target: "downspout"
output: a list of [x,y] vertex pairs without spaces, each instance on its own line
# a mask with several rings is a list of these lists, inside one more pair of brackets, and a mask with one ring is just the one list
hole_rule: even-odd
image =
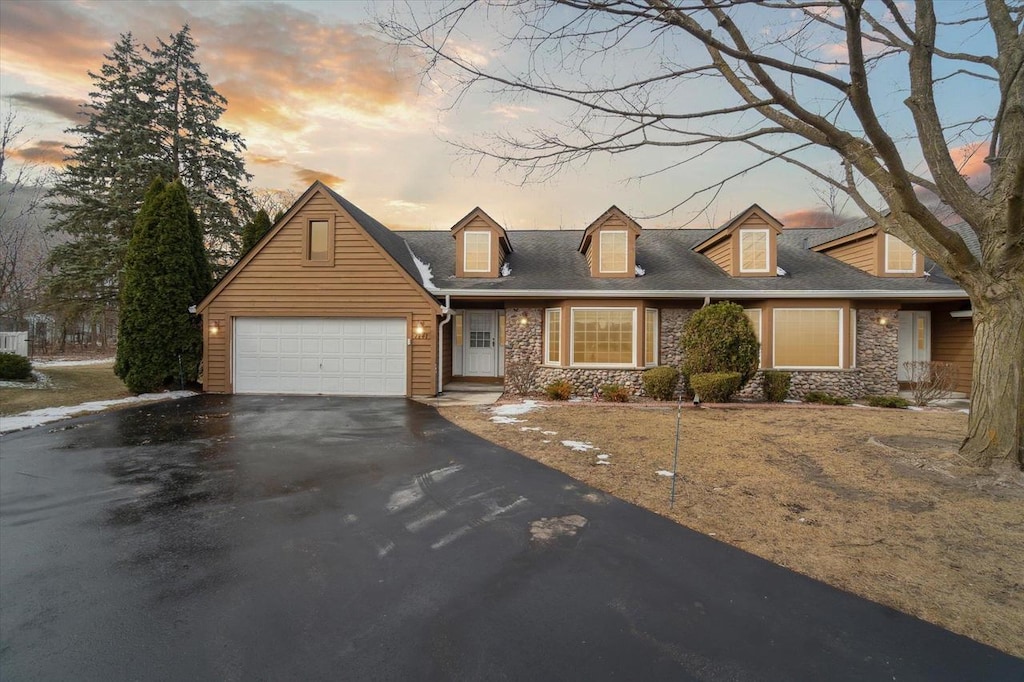
[[452,315],[450,307],[450,294],[445,294],[445,305],[441,307],[441,312],[446,316],[441,321],[438,327],[438,362],[437,391],[436,395],[440,396],[443,392],[443,329],[452,320]]

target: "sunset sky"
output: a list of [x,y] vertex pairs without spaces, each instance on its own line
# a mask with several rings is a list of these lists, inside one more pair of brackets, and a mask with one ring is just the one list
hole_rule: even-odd
[[[818,207],[806,177],[777,163],[730,184],[708,210],[695,216],[696,205],[662,217],[642,218],[661,213],[717,174],[725,174],[736,159],[727,152],[641,182],[630,179],[670,160],[672,152],[644,151],[628,157],[597,157],[542,184],[520,184],[515,172],[498,172],[493,163],[460,156],[446,140],[462,139],[521,125],[545,127],[556,124],[560,112],[540,102],[511,103],[477,95],[453,107],[444,88],[423,79],[415,60],[397,52],[373,31],[373,17],[391,6],[358,2],[25,2],[4,1],[0,6],[0,108],[15,111],[27,130],[15,158],[45,163],[58,163],[77,105],[85,100],[90,88],[89,70],[97,71],[120,33],[130,31],[140,43],[154,44],[189,23],[198,46],[198,57],[215,87],[229,102],[222,124],[241,133],[248,145],[246,160],[256,188],[302,190],[318,177],[391,228],[447,229],[477,204],[510,229],[583,228],[613,203],[651,227],[718,225],[755,202],[792,226],[801,224],[801,212]],[[485,65],[503,57],[497,45],[467,41],[461,47]],[[983,93],[967,96],[964,106],[984,97]],[[848,214],[859,215],[851,203]]]

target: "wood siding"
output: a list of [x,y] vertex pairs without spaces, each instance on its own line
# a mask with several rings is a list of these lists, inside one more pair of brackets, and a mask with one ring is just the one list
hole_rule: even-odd
[[[586,257],[591,276],[597,278],[634,278],[636,263],[636,240],[639,235],[639,227],[633,222],[620,213],[617,208],[612,208],[604,216],[587,228],[583,252]],[[600,241],[603,231],[625,231],[627,236],[627,256],[626,271],[619,273],[608,273],[600,271]]]
[[[507,254],[501,244],[501,232],[481,216],[476,216],[469,220],[454,233],[456,254],[456,277],[463,278],[495,278],[499,277],[501,267]],[[491,235],[490,240],[491,253],[490,258],[490,270],[486,272],[476,272],[466,273],[464,267],[465,263],[464,252],[464,235],[467,231],[472,232],[486,232]]]
[[972,386],[973,348],[973,321],[969,318],[951,318],[947,310],[937,310],[932,312],[931,320],[931,357],[932,361],[951,362],[957,367],[957,382],[955,390],[969,395]]
[[829,256],[848,264],[872,275],[878,275],[877,239],[873,237],[845,244],[825,252]]
[[[410,342],[408,395],[432,395],[436,392],[437,304],[412,278],[331,199],[323,191],[316,191],[288,217],[285,224],[275,227],[273,235],[242,263],[219,292],[207,302],[204,310],[204,390],[215,393],[231,393],[232,319],[238,317],[376,317],[403,318],[407,320]],[[311,216],[321,220],[326,215],[334,228],[333,267],[304,265],[304,246],[306,226]],[[422,337],[413,338],[417,323],[425,328]]]
[[728,274],[732,275],[733,269],[733,253],[732,238],[727,238],[707,251],[705,254],[712,262]]

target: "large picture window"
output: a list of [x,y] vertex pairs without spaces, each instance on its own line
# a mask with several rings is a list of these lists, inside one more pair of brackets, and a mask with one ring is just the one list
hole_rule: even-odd
[[841,309],[774,309],[773,366],[783,368],[809,368],[832,369],[841,368],[842,348],[843,318]]
[[491,272],[491,234],[487,232],[474,232],[466,231],[464,235],[464,272]]
[[545,310],[545,364],[559,364],[561,361],[560,346],[561,334],[561,310],[556,308]]
[[648,308],[645,311],[645,365],[650,366],[657,365],[658,361],[658,309]]
[[739,234],[740,238],[740,272],[769,272],[769,230],[755,229],[741,229]]
[[636,355],[636,339],[635,328],[636,310],[632,308],[573,308],[572,313],[572,345],[571,364],[576,365],[601,365],[634,366]]
[[887,273],[914,273],[916,270],[916,251],[903,241],[889,234],[885,234],[885,269]]
[[600,271],[606,273],[623,273],[627,271],[628,249],[627,231],[602,231],[599,238],[600,258]]

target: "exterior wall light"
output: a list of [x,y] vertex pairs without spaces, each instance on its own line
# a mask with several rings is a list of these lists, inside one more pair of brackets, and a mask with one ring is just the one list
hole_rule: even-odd
[[520,316],[519,321],[519,325],[522,326],[526,326],[528,323],[528,319],[526,315],[525,314]]
[[215,335],[219,333],[219,321],[211,321],[209,329],[211,335]]
[[877,319],[878,324],[881,326],[887,326],[890,322],[889,318],[885,317],[886,316],[882,316]]
[[422,339],[427,338],[426,330],[425,325],[421,322],[417,322],[413,329],[413,339]]

